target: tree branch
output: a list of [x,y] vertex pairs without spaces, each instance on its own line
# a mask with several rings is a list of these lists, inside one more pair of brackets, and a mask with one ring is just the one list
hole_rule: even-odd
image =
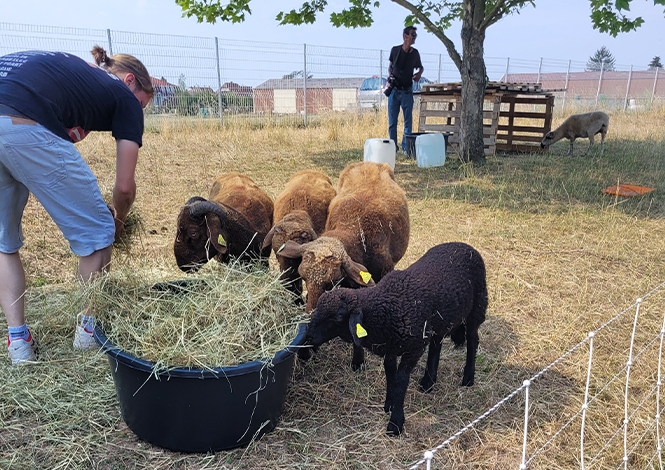
[[506,0],[498,0],[494,7],[485,18],[481,24],[479,28],[482,31],[503,17],[503,13],[501,13],[506,5]]
[[390,0],[393,2],[409,10],[426,28],[430,32],[436,36],[443,43],[447,50],[450,57],[461,72],[462,69],[462,59],[457,51],[453,42],[447,37],[443,31],[439,28],[420,10],[408,1],[406,0]]

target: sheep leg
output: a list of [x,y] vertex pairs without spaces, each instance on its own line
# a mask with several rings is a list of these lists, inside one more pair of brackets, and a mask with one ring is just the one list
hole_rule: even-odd
[[386,396],[384,404],[384,411],[387,413],[391,412],[393,401],[394,381],[397,370],[397,356],[393,355],[386,355],[384,358],[384,369],[386,377]]
[[419,383],[420,387],[419,388],[422,393],[429,393],[432,389],[437,380],[439,362],[442,345],[443,337],[435,333],[431,338],[429,344],[427,361],[425,373]]
[[423,351],[422,349],[417,352],[409,352],[402,355],[399,365],[392,381],[392,391],[387,390],[387,395],[391,395],[392,403],[391,414],[386,433],[392,436],[397,436],[403,432],[403,427],[405,419],[404,414],[404,403],[406,391],[408,387],[410,376],[418,361]]
[[567,154],[568,156],[572,156],[573,154],[573,144],[575,139],[573,138],[574,139],[570,139],[569,150]]
[[476,355],[479,342],[478,329],[478,325],[471,325],[467,324],[467,332],[466,336],[467,344],[467,354],[462,383],[461,386],[471,386],[474,384],[475,374],[475,367]]
[[365,366],[364,361],[364,351],[362,346],[358,346],[354,344],[353,347],[352,367],[353,371],[363,370]]
[[587,150],[587,152],[585,152],[585,155],[589,152],[594,145],[595,143],[595,138],[594,134],[593,134],[589,136],[589,146]]

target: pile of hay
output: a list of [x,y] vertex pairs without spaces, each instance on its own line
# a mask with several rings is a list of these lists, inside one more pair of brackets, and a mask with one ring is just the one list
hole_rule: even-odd
[[122,268],[85,285],[83,289],[83,299],[91,304],[99,325],[111,343],[132,355],[153,362],[155,372],[175,367],[208,368],[231,366],[254,360],[269,361],[280,350],[288,346],[296,336],[299,323],[307,319],[303,309],[294,305],[292,295],[279,280],[279,274],[256,266],[248,268],[238,264],[225,265],[211,262],[195,275],[189,275],[185,278],[153,271],[145,272]]

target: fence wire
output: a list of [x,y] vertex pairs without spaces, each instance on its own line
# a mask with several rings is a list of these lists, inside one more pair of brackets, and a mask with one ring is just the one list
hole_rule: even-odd
[[[287,122],[308,122],[306,117],[333,112],[359,112],[384,108],[387,102],[380,89],[387,74],[389,51],[304,44],[292,44],[108,30],[5,23],[0,22],[0,55],[27,50],[59,50],[91,61],[90,49],[98,44],[111,53],[129,53],[140,59],[150,71],[157,94],[147,113],[155,117],[192,116],[203,118],[228,119],[249,118],[257,120],[278,118]],[[544,89],[556,90],[556,109],[563,112],[567,106],[634,109],[665,103],[665,72],[660,69],[649,70],[617,65],[613,71],[587,71],[584,62],[558,59],[529,59],[485,57],[487,75],[491,81],[541,83]],[[420,84],[460,82],[460,73],[447,54],[433,54],[420,51],[425,73]]]

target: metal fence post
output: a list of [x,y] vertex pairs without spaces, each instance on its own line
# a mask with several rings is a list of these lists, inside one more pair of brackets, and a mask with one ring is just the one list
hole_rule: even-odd
[[652,105],[654,100],[656,90],[657,86],[658,76],[660,68],[661,67],[656,67],[654,81],[652,92],[652,95],[650,105]]
[[625,112],[627,108],[628,103],[628,99],[630,86],[632,75],[633,66],[631,65],[627,82],[626,90],[625,95],[623,111]]
[[567,90],[569,82],[570,70],[571,64],[571,60],[569,60],[566,75],[566,79],[564,89],[563,98],[562,113],[564,112],[567,94]]
[[506,65],[506,69],[504,77],[504,82],[506,82],[506,84],[508,80],[509,66],[510,59],[511,58],[507,57]]
[[599,79],[596,97],[595,105],[597,106],[600,92],[602,83],[602,79],[604,67],[604,62],[601,62],[601,66]]
[[304,120],[304,124],[306,127],[308,123],[307,104],[307,49],[306,44],[303,44],[303,59],[304,63],[303,80],[303,98]]
[[218,101],[219,115],[220,125],[223,121],[223,105],[222,101],[221,78],[220,63],[219,50],[218,39],[219,38],[215,37],[216,64],[217,71],[218,91],[217,90],[218,97]]
[[108,47],[109,51],[109,55],[113,55],[112,41],[111,38],[111,30],[109,29],[107,29]]
[[442,58],[441,54],[439,54],[438,61],[438,68],[437,83],[441,83],[441,70]]
[[379,50],[379,69],[380,85],[381,93],[379,93],[379,108],[380,110],[383,104],[384,95],[382,87],[383,83],[383,50]]
[[537,83],[540,83],[543,59],[541,56],[539,64],[538,69]]

